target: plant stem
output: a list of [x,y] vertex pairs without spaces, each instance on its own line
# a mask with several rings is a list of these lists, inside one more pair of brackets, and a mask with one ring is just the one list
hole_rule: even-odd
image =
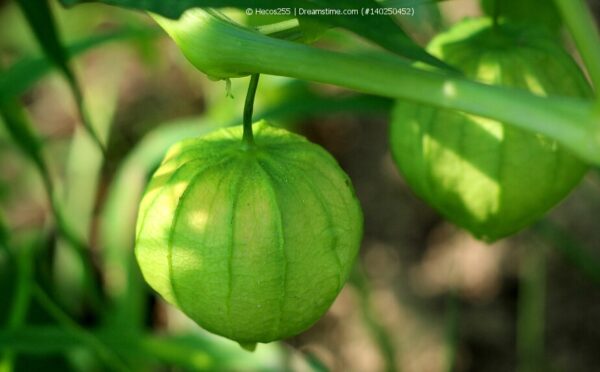
[[499,20],[501,9],[501,0],[494,0],[493,3],[493,24],[494,28],[497,28]]
[[351,275],[349,281],[357,289],[361,311],[365,324],[368,328],[383,358],[385,365],[383,370],[388,371],[398,371],[398,364],[396,358],[396,351],[393,341],[385,327],[381,324],[373,310],[371,304],[371,290],[369,281],[359,261],[357,262]]
[[243,118],[243,138],[244,144],[248,147],[254,147],[254,140],[252,126],[252,122],[254,102],[260,74],[256,73],[251,75],[245,102]]
[[533,226],[533,231],[562,254],[581,274],[585,276],[596,285],[600,285],[600,261],[590,251],[567,232],[546,217]]
[[[177,33],[176,42],[186,45],[188,59],[199,67],[222,72],[229,71],[233,74],[243,72],[250,74],[259,73],[290,77],[336,85],[367,93],[394,98],[405,99],[438,107],[458,110],[508,123],[520,128],[545,135],[556,140],[584,159],[595,164],[600,164],[600,129],[594,116],[594,105],[585,100],[562,97],[542,97],[517,89],[485,85],[437,71],[427,71],[413,66],[401,59],[387,54],[377,56],[353,55],[330,51],[269,37],[233,24],[203,11],[196,9],[186,13],[180,21],[161,20],[160,24],[173,34]],[[195,61],[195,55],[201,56],[201,60]],[[190,50],[199,51],[192,55]],[[208,54],[215,57],[203,58]]]
[[[10,311],[6,327],[7,330],[12,331],[19,329],[25,322],[31,300],[32,285],[34,281],[33,274],[33,251],[39,242],[39,238],[35,238],[31,241],[23,244],[18,251],[14,251],[14,259],[16,260],[17,272],[16,286],[14,294],[10,303]],[[15,351],[10,349],[0,355],[0,371],[11,371],[13,367]]]
[[531,244],[520,251],[520,275],[517,316],[517,338],[518,372],[535,372],[544,370],[544,338],[545,316],[546,268],[545,247],[540,244]]
[[63,238],[68,241],[85,268],[85,278],[91,303],[98,310],[102,310],[102,298],[93,275],[93,264],[86,254],[88,250],[86,242],[76,233],[66,219],[55,195],[55,191],[47,162],[42,151],[42,142],[37,134],[34,130],[26,114],[25,110],[19,102],[15,100],[4,102],[0,102],[0,116],[3,120],[6,128],[16,144],[22,150],[23,154],[31,160],[39,172],[47,197],[50,209],[54,217],[57,228]]
[[445,330],[446,362],[446,366],[445,370],[448,372],[452,372],[456,370],[456,364],[459,340],[460,336],[459,334],[460,320],[460,300],[454,288],[447,296],[446,303],[446,326]]
[[[230,50],[224,50],[222,56],[231,58],[231,63],[239,67],[241,71],[259,72],[333,84],[372,94],[406,99],[439,107],[455,109],[513,124],[523,129],[544,134],[558,141],[588,161],[600,164],[600,127],[593,121],[592,106],[575,99],[539,97],[515,89],[488,86],[468,81],[458,77],[420,70],[412,66],[394,61],[337,53],[279,40],[269,40],[265,37],[260,43],[236,43],[249,50],[234,53]],[[222,49],[228,49],[225,44]]]
[[83,328],[73,320],[56,305],[48,295],[36,284],[33,288],[33,292],[38,302],[61,326],[84,344],[93,349],[102,360],[114,371],[129,371],[129,369],[116,353],[110,349],[98,338]]
[[567,26],[574,40],[591,77],[596,93],[596,98],[600,105],[600,35],[591,12],[586,5],[584,0],[554,0],[562,15],[563,19]]

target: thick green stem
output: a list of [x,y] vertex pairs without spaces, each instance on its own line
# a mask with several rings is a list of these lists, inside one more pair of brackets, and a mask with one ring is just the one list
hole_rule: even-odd
[[252,74],[249,84],[245,102],[243,118],[243,140],[245,145],[249,147],[254,146],[254,140],[252,128],[252,122],[254,102],[260,74]]
[[382,54],[378,57],[340,53],[282,40],[271,38],[233,24],[210,13],[196,9],[187,12],[179,22],[156,18],[179,45],[185,45],[184,52],[190,61],[203,71],[214,72],[218,77],[235,76],[243,72],[248,74],[261,73],[284,76],[336,85],[367,93],[429,104],[437,107],[455,109],[509,123],[523,129],[543,134],[556,140],[590,163],[600,164],[600,119],[594,112],[594,105],[588,101],[561,97],[540,97],[521,90],[479,84],[457,76],[435,71],[426,71],[413,66],[391,55]]
[[600,35],[597,28],[592,14],[587,7],[584,0],[555,0],[555,2],[574,40],[587,68],[595,88],[597,100],[600,104],[600,95],[597,93],[600,92]]

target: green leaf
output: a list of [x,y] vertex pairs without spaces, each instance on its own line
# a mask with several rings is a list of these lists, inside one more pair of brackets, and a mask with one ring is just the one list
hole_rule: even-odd
[[14,100],[13,101],[0,103],[0,114],[7,129],[13,139],[17,145],[28,158],[34,163],[40,174],[45,188],[51,210],[55,218],[57,226],[62,235],[72,246],[77,256],[83,264],[87,266],[85,281],[92,301],[96,304],[100,303],[98,291],[92,275],[91,263],[87,257],[87,247],[85,243],[77,233],[72,228],[69,223],[65,220],[61,205],[57,202],[51,177],[47,163],[42,153],[42,145],[39,136],[34,130],[30,123],[25,111],[18,101]]
[[[4,215],[0,209],[0,293],[2,293],[4,305],[0,307],[0,328],[5,327],[8,322],[11,306],[10,307],[17,283],[17,268],[14,252],[9,246],[9,230]],[[2,357],[0,352],[0,366],[3,365],[1,361]]]
[[554,2],[545,0],[481,0],[481,8],[486,14],[494,16],[496,2],[498,7],[499,16],[507,18],[513,21],[532,23],[544,26],[557,34],[562,26],[562,22],[560,14]]
[[35,165],[42,177],[45,186],[49,195],[52,195],[52,185],[50,179],[50,174],[46,163],[42,155],[41,148],[41,141],[39,137],[35,132],[28,119],[24,110],[16,100],[4,102],[0,101],[0,115],[8,132],[16,144],[22,151]]
[[[325,23],[344,28],[372,42],[393,53],[409,59],[423,62],[433,66],[449,70],[456,70],[428,53],[408,36],[393,18],[389,16],[372,16],[359,14],[357,15],[331,16],[330,15],[316,16],[315,18]],[[374,0],[367,0],[361,1],[359,5],[354,0],[312,0],[318,5],[317,8],[351,9],[366,8],[380,8],[379,3]]]
[[0,248],[3,249],[7,249],[10,234],[9,231],[8,225],[4,216],[4,214],[0,209]]
[[[391,16],[363,16],[360,14],[339,16],[323,15],[306,16],[323,24],[344,28],[394,53],[412,60],[420,61],[431,65],[449,70],[453,69],[428,53],[411,39],[394,20]],[[272,8],[281,6],[267,0],[175,0],[167,1],[157,0],[95,0],[103,3],[122,7],[149,11],[170,18],[176,19],[187,9],[197,7],[234,7],[242,9],[247,8]],[[364,0],[359,3],[352,0],[289,0],[284,7],[320,9],[324,8],[345,9],[380,8],[379,3],[375,0]],[[89,2],[94,0],[60,0],[66,6],[70,6],[84,2]]]
[[[46,55],[38,57],[25,57],[14,64],[0,74],[0,104],[10,101],[22,95],[38,81],[52,70],[54,66]],[[66,48],[69,58],[73,58],[90,50],[105,44],[111,42],[133,39],[146,39],[159,35],[156,29],[145,29],[128,28],[110,33],[95,35],[74,43]]]
[[77,79],[68,62],[68,55],[60,40],[57,29],[51,9],[47,0],[17,0],[17,1],[27,20],[35,36],[43,51],[49,58],[59,69],[66,79],[74,96],[83,125],[104,154],[105,148],[96,131],[92,124],[85,108],[83,95]]
[[600,259],[592,253],[590,248],[584,246],[575,238],[557,224],[546,218],[534,225],[534,232],[544,239],[548,244],[553,246],[580,272],[597,285],[600,285]]
[[75,337],[67,332],[55,326],[38,326],[34,327],[28,326],[17,330],[4,330],[0,331],[0,351],[4,351],[10,349],[31,354],[41,354],[63,352],[73,348],[78,347],[79,340]]
[[[175,19],[179,18],[184,11],[191,8],[204,7],[212,7],[216,8],[223,7],[233,7],[243,9],[250,7],[253,8],[274,8],[282,5],[274,5],[272,0],[178,0],[171,0],[167,1],[159,0],[59,0],[66,7],[77,5],[82,3],[97,2],[131,9],[135,9],[159,14],[168,18]],[[299,0],[292,0],[293,4]],[[285,6],[292,6],[289,3]],[[303,3],[307,0],[301,0]]]
[[[112,350],[117,350],[119,355],[131,360],[142,362],[143,364],[160,362],[170,367],[176,366],[195,371],[234,370],[250,370],[254,371],[281,370],[285,362],[284,354],[285,350],[276,343],[261,345],[256,353],[247,353],[233,343],[214,336],[206,335],[202,332],[174,335],[154,335],[148,333],[137,335],[121,331],[110,331],[98,329],[92,329],[86,334]],[[15,330],[0,329],[0,353],[10,349],[24,354],[37,355],[61,354],[78,349],[93,349],[88,342],[82,342],[81,335],[64,328],[55,326],[28,326]],[[136,364],[136,370],[147,370]]]

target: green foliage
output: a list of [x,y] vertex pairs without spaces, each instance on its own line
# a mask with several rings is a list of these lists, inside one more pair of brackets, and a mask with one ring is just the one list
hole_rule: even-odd
[[[69,46],[62,45],[48,1],[17,0],[46,56],[23,57],[0,74],[0,105],[3,122],[17,147],[36,165],[44,181],[59,238],[68,240],[85,272],[85,288],[94,303],[82,314],[62,307],[60,288],[51,282],[52,261],[56,258],[53,236],[47,236],[45,227],[36,226],[46,241],[8,248],[12,232],[0,217],[0,291],[10,306],[0,307],[0,369],[151,370],[169,368],[189,370],[287,370],[291,352],[276,343],[259,347],[255,353],[246,353],[234,343],[200,332],[159,335],[147,330],[150,316],[165,316],[148,306],[148,295],[132,253],[135,213],[148,177],[172,143],[239,122],[237,109],[230,103],[212,105],[201,118],[162,124],[129,153],[114,177],[104,173],[97,186],[102,196],[107,188],[107,199],[97,195],[93,185],[89,197],[101,211],[99,232],[92,211],[78,222],[98,236],[92,249],[70,226],[56,198],[46,162],[49,153],[18,99],[55,67],[66,77],[74,93],[84,122],[90,128],[79,86],[70,65],[70,58],[114,40],[148,41],[157,34],[153,30],[132,28],[98,34]],[[562,95],[580,95],[581,76],[567,56],[549,43],[526,45],[517,52],[505,51],[506,60],[499,63],[478,57],[472,49],[459,58],[457,51],[427,53],[410,38],[392,17],[314,17],[288,18],[285,23],[251,28],[227,22],[213,29],[196,22],[186,25],[186,40],[172,32],[185,54],[194,55],[197,67],[227,77],[263,72],[332,84],[387,97],[360,95],[334,97],[316,94],[304,80],[291,96],[282,96],[263,107],[258,116],[287,121],[335,113],[378,113],[390,111],[391,99],[400,97],[449,109],[459,109],[501,120],[503,125],[464,114],[440,114],[491,132],[515,133],[511,125],[551,136],[588,161],[599,163],[600,128],[589,95],[570,99]],[[162,186],[177,195],[184,187],[192,192],[200,181],[213,186],[210,194],[188,201],[166,225],[178,234],[150,244],[163,253],[173,243],[172,257],[163,255],[162,260],[174,263],[161,287],[182,292],[171,299],[201,325],[239,341],[250,350],[256,342],[297,334],[317,319],[340,290],[358,248],[360,211],[346,183],[347,177],[328,154],[298,137],[285,134],[289,141],[264,157],[267,167],[242,173],[240,164],[252,163],[251,155],[223,156],[232,162],[211,171],[215,175]],[[522,132],[527,149],[511,150],[508,175],[520,182],[500,182],[503,191],[513,187],[510,202],[513,211],[532,202],[531,212],[544,213],[539,197],[549,205],[561,198],[519,180],[548,177],[550,166],[540,160],[544,154],[565,160],[553,179],[566,194],[586,167],[547,138]],[[265,0],[101,0],[97,2],[153,12],[164,16],[162,24],[185,24],[186,15],[204,12],[190,7],[273,7],[273,2]],[[580,0],[558,0],[592,78],[598,81],[598,43]],[[571,262],[592,280],[598,282],[598,262],[563,231],[549,224],[539,224],[535,232],[552,240]],[[387,51],[367,51],[350,55],[307,46],[333,26],[347,30]],[[518,89],[492,87],[471,81],[490,83],[488,69],[503,70],[503,79],[520,80],[517,71],[549,47],[555,58],[535,62],[541,69],[566,68],[560,79],[537,73],[530,75],[546,92],[541,93],[529,79],[526,85],[499,81]],[[359,293],[361,313],[390,370],[396,365],[393,341],[369,309],[367,276],[354,284]],[[209,219],[216,225],[202,237],[219,233],[228,240],[219,254],[229,254],[238,261],[219,258],[216,272],[208,272],[204,264],[215,257],[203,255],[193,223]],[[457,298],[452,297],[448,317],[449,368],[460,358]],[[533,1],[522,1],[502,14],[506,18],[540,19],[544,24],[560,26],[544,12],[522,12]],[[293,0],[289,6],[346,8],[358,6],[351,0]],[[525,349],[540,350],[540,316],[536,324],[524,321]],[[434,5],[434,0],[361,1],[360,7]],[[249,338],[228,330],[227,310],[237,307],[232,316],[247,327]],[[226,198],[223,209],[210,208],[209,216],[198,215],[210,195]],[[544,302],[539,287],[530,290],[534,305],[524,315],[533,320]],[[201,148],[176,156],[176,161],[191,156],[214,163]],[[144,270],[151,283],[166,269],[159,265]],[[442,68],[438,71],[411,66],[398,56]],[[326,370],[325,365],[309,352],[308,362],[313,370]],[[212,34],[199,48],[185,51],[198,40],[196,32]],[[231,148],[240,149],[240,127],[221,133],[234,133]],[[452,73],[439,56],[466,72],[466,78]],[[442,166],[454,153],[466,154],[453,148],[434,162]],[[240,188],[214,186],[218,174]],[[451,137],[450,129],[456,120],[447,120],[448,130],[436,130],[436,137]],[[472,167],[490,159],[483,156],[460,163]],[[218,295],[209,298],[196,288],[212,286]],[[247,253],[248,240],[260,248],[243,259],[236,255]],[[341,266],[336,262],[335,247],[347,255]],[[271,280],[265,292],[258,285],[266,273]],[[184,141],[186,144],[205,144],[214,137]],[[514,228],[513,215],[496,225]],[[522,158],[532,156],[536,166],[523,166]],[[85,164],[85,152],[73,152],[75,158]],[[472,136],[474,140],[490,138],[479,130]],[[289,253],[306,255],[295,261],[286,260]],[[90,0],[60,0],[69,6]],[[436,195],[434,204],[455,195]],[[256,218],[237,218],[233,210]],[[261,129],[256,139],[260,146],[265,130]],[[156,192],[156,177],[147,192]],[[190,262],[175,256],[190,253]],[[165,204],[173,210],[177,197]],[[552,2],[543,7],[555,14]],[[233,219],[217,223],[224,214]],[[74,302],[87,301],[73,294]],[[419,114],[436,110],[424,107]],[[233,271],[222,268],[231,262]],[[201,59],[211,62],[207,70]],[[253,238],[240,239],[240,232]],[[572,83],[571,89],[557,86]],[[265,309],[252,308],[264,303]],[[346,223],[353,231],[345,232]]]
[[481,0],[481,5],[483,10],[487,15],[503,17],[513,21],[536,25],[545,27],[554,32],[558,32],[562,25],[562,20],[554,2],[545,0]]
[[[14,294],[15,282],[15,278],[17,278],[15,267],[14,257],[8,249],[5,244],[0,242],[0,293],[2,293],[5,298],[12,301]],[[0,326],[5,326],[8,322],[10,307],[4,306],[0,308]]]
[[[25,56],[0,73],[0,103],[4,103],[18,98],[25,93],[36,83],[53,70],[54,65],[48,56],[43,56],[35,57]],[[112,42],[135,40],[144,40],[151,39],[157,36],[156,31],[152,29],[132,28],[126,28],[102,34],[93,35],[65,47],[66,51],[70,58],[75,58],[91,50]]]
[[152,179],[141,203],[137,229],[136,254],[145,280],[169,302],[177,306],[205,329],[247,345],[259,342],[268,342],[296,335],[312,325],[329,307],[343,286],[356,257],[362,235],[362,214],[349,180],[331,156],[319,147],[298,136],[261,122],[255,125],[255,145],[250,146],[242,141],[242,127],[224,129],[199,139],[190,139],[173,146]]
[[48,0],[17,0],[39,43],[46,55],[59,69],[65,77],[75,98],[76,103],[84,126],[99,147],[104,151],[104,146],[88,116],[84,105],[82,92],[75,75],[70,67],[68,63],[68,55],[60,40],[51,9]]
[[[321,23],[347,29],[371,41],[392,52],[410,59],[417,60],[443,68],[449,67],[427,53],[411,39],[393,19],[387,16],[371,17],[364,17],[360,15],[331,16],[327,15],[310,16]],[[268,0],[251,1],[247,0],[176,0],[166,3],[160,0],[98,0],[103,3],[141,10],[145,10],[172,19],[178,19],[187,9],[196,8],[207,8],[234,7],[242,9],[251,8],[261,8],[270,9],[274,8],[274,4]],[[367,0],[361,1],[360,6],[354,1],[350,0],[293,0],[286,3],[285,6],[312,9],[335,8],[340,9],[349,8],[356,9],[369,7],[376,8],[381,6],[374,0]],[[64,5],[69,6],[81,2],[81,0],[61,0]],[[187,45],[179,44],[182,49],[187,49]]]
[[[479,238],[493,241],[517,232],[539,218],[566,196],[578,183],[587,169],[585,165],[550,139],[514,128],[501,122],[493,121],[454,111],[437,109],[400,100],[394,110],[391,132],[392,153],[400,169],[415,192],[435,207],[447,218],[470,231]],[[551,39],[529,27],[514,27],[509,24],[493,25],[489,19],[473,19],[461,23],[435,38],[428,49],[449,63],[462,68],[467,76],[485,83],[517,87],[531,91],[539,95],[561,95],[575,97],[589,96],[589,87],[574,61]],[[559,80],[555,79],[556,74],[563,77]]]
[[[219,78],[258,73],[283,76],[331,84],[392,98],[401,98],[430,104],[436,107],[456,109],[505,122],[525,130],[546,135],[564,145],[584,160],[595,164],[600,162],[600,153],[596,150],[600,143],[600,134],[592,101],[581,99],[566,100],[559,96],[542,97],[520,89],[494,86],[474,82],[457,74],[446,71],[433,71],[411,66],[403,60],[385,52],[349,54],[325,50],[269,37],[227,21],[213,12],[194,8],[179,21],[161,20],[173,33],[175,41],[184,47],[188,56],[197,68]],[[201,24],[211,24],[203,30]]]
[[19,147],[22,152],[34,163],[41,175],[48,193],[51,195],[53,191],[48,168],[41,151],[41,140],[33,129],[31,124],[28,119],[25,112],[21,106],[16,100],[5,102],[0,102],[0,115],[8,132],[14,141]]

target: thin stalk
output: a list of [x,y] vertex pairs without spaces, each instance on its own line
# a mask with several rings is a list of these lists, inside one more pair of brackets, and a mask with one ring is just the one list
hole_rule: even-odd
[[37,301],[64,329],[70,333],[81,342],[96,352],[96,353],[111,370],[118,371],[127,371],[131,370],[127,366],[114,351],[109,348],[99,339],[92,333],[89,332],[74,321],[47,295],[41,287],[34,285],[33,292]]
[[159,24],[173,34],[179,28],[186,31],[175,38],[177,42],[186,44],[188,58],[195,64],[195,55],[204,56],[208,54],[219,57],[198,60],[197,65],[210,70],[278,75],[336,85],[367,93],[394,98],[405,99],[438,107],[458,110],[508,123],[520,128],[545,135],[556,140],[584,159],[595,164],[600,164],[600,127],[594,114],[594,105],[586,100],[561,97],[542,97],[517,89],[485,85],[437,71],[426,71],[390,55],[372,56],[354,55],[326,50],[265,36],[253,31],[232,24],[215,16],[200,11],[179,21],[161,20]]
[[371,305],[371,291],[369,281],[360,264],[361,263],[357,263],[350,277],[350,282],[356,289],[359,295],[359,299],[361,311],[365,324],[368,328],[383,358],[385,364],[383,370],[392,372],[398,370],[398,364],[396,358],[395,346],[387,330],[379,321],[373,311]]
[[84,107],[83,95],[76,77],[68,61],[68,54],[60,39],[59,33],[52,10],[48,1],[40,1],[18,0],[17,2],[26,18],[41,48],[47,56],[56,66],[65,78],[73,94],[83,125],[99,148],[104,156],[106,155],[106,150],[91,122]]
[[56,192],[54,187],[47,162],[42,150],[42,143],[28,119],[25,111],[19,102],[13,101],[0,103],[0,116],[3,120],[6,128],[17,145],[22,150],[23,154],[33,162],[41,177],[47,197],[50,209],[54,217],[57,228],[62,237],[74,248],[76,254],[85,268],[86,282],[92,305],[98,310],[102,309],[101,302],[101,297],[93,275],[93,266],[90,259],[86,254],[88,250],[86,242],[75,232],[67,221],[55,196]]
[[244,109],[243,120],[243,138],[244,144],[248,147],[254,147],[254,140],[252,126],[252,122],[254,103],[256,93],[259,80],[259,74],[253,74],[251,77],[246,97]]
[[575,42],[589,73],[595,89],[597,102],[600,106],[600,35],[594,19],[592,13],[586,5],[584,0],[554,0]]
[[544,342],[546,275],[546,258],[545,247],[540,244],[532,244],[521,251],[519,289],[517,315],[517,338],[518,372],[536,372],[544,370]]
[[445,341],[446,351],[446,366],[445,370],[448,372],[452,372],[456,370],[456,364],[459,341],[460,335],[459,336],[460,320],[460,307],[459,298],[456,290],[452,290],[447,296],[446,313]]
[[[89,248],[86,242],[78,235],[67,221],[56,199],[53,194],[49,194],[48,198],[50,202],[51,209],[55,219],[57,229],[61,237],[65,239],[73,249],[77,257],[81,262],[84,268],[84,278],[90,302],[92,307],[101,314],[104,312],[104,308],[101,291],[100,291],[94,276],[94,267],[88,253]],[[47,188],[46,190],[51,190]]]
[[[33,276],[33,252],[36,246],[39,242],[37,238],[31,242],[25,243],[18,251],[14,252],[14,257],[16,261],[17,273],[15,292],[10,303],[10,311],[6,327],[7,330],[12,331],[16,330],[25,324],[26,318],[31,301],[32,287],[34,281]],[[14,364],[15,351],[9,349],[0,355],[0,371],[9,371],[13,370]]]
[[8,250],[10,231],[6,219],[2,210],[0,210],[0,249],[4,250],[8,252]]
[[545,240],[547,244],[552,246],[560,252],[579,272],[585,276],[595,284],[600,286],[600,260],[596,257],[585,247],[572,236],[550,220],[546,218],[537,223],[533,228],[533,232],[537,234],[540,238]]
[[501,11],[501,0],[494,0],[493,3],[493,24],[494,28],[497,28]]
[[105,145],[100,138],[99,134],[93,125],[89,115],[87,111],[86,106],[84,102],[84,97],[80,87],[74,74],[70,74],[66,75],[66,77],[71,89],[79,112],[80,118],[84,127],[90,135],[91,138],[96,145],[99,149],[102,155],[103,159],[107,159],[107,149]]

